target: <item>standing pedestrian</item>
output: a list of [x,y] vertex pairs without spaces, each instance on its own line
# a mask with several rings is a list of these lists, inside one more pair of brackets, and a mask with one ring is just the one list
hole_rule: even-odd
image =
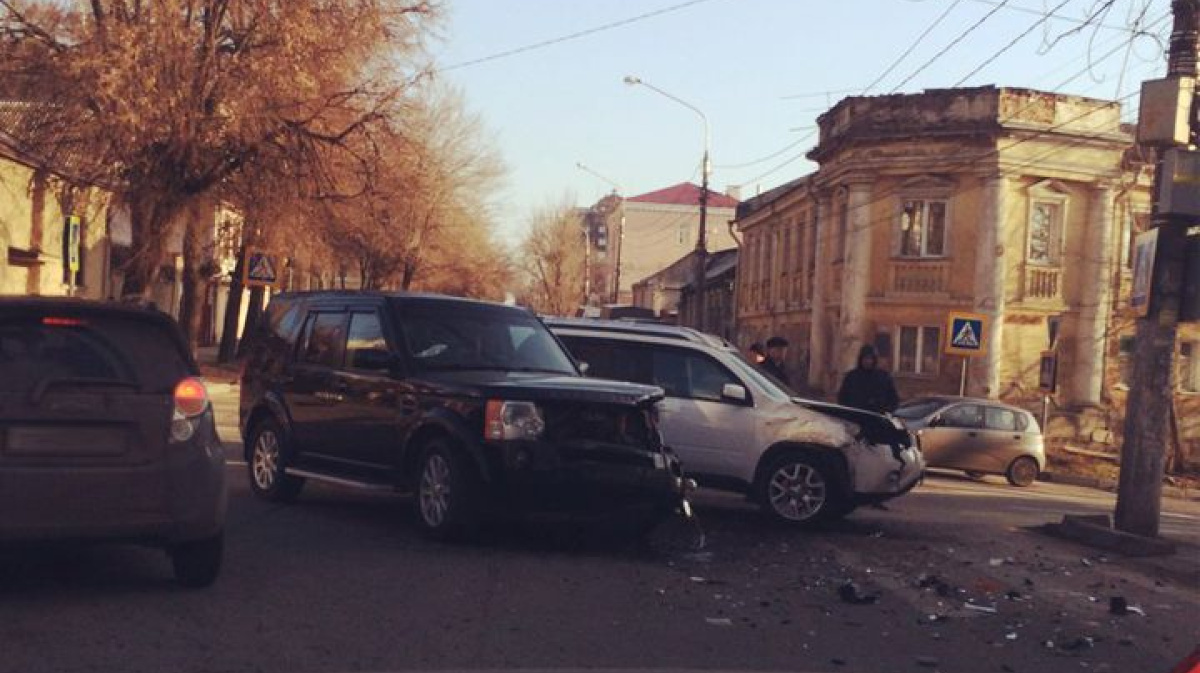
[[748,357],[751,362],[756,365],[761,365],[766,359],[766,353],[763,344],[759,342],[754,342],[749,347],[747,351]]
[[773,336],[766,342],[767,356],[760,366],[762,370],[787,386],[791,386],[790,378],[785,363],[789,343],[785,338],[778,336]]
[[881,413],[889,413],[895,410],[899,402],[898,395],[892,378],[887,371],[879,367],[877,352],[872,345],[864,345],[860,350],[856,368],[846,373],[838,393],[838,403],[845,406]]

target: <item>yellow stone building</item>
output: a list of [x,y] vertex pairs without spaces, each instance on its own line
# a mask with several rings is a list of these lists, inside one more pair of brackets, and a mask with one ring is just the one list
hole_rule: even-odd
[[[863,344],[877,345],[903,396],[958,392],[961,358],[944,354],[948,314],[957,310],[988,315],[987,355],[968,361],[968,394],[1030,402],[1037,397],[1042,352],[1053,350],[1059,363],[1055,410],[1110,409],[1128,372],[1133,326],[1127,310],[1131,237],[1148,223],[1152,165],[1135,149],[1131,127],[1122,124],[1119,103],[1022,89],[981,87],[887,96],[846,98],[818,118],[819,140],[809,156],[820,169],[741,204],[736,225],[744,237],[737,287],[738,340],[744,345],[778,333],[792,341],[792,363],[813,391],[832,395]],[[1073,433],[1091,438],[1119,428],[1110,412],[1099,411],[1071,420]],[[1184,331],[1180,378],[1183,393],[1198,387],[1191,359],[1200,357],[1190,329]]]

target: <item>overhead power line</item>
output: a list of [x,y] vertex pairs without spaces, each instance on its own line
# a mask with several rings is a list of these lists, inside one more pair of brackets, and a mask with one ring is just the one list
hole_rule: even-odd
[[960,34],[953,40],[928,60],[892,89],[889,93],[894,93],[904,86],[922,72],[948,52],[977,29],[1007,4],[1010,0],[1001,0],[1000,3]]
[[878,76],[872,82],[862,89],[862,94],[865,94],[894,71],[924,40],[963,0],[954,0],[909,46],[903,53],[899,56]]
[[1054,17],[1056,12],[1060,10],[1072,0],[1063,0],[1061,2],[995,53],[990,56],[977,66],[970,72],[957,81],[953,86],[958,87],[992,63],[1052,17]]
[[454,64],[436,69],[443,72],[476,65],[556,45],[561,43],[607,31],[711,1],[712,0],[690,0],[648,12],[557,37],[533,43],[485,56]]
[[[1092,25],[1111,30],[1133,32],[1128,26],[1104,23],[1096,21],[1094,15],[1089,15],[1089,17],[1083,19],[1079,19],[1072,17],[1055,17],[1061,20],[1083,26]],[[998,0],[971,0],[977,3],[992,6],[1006,6],[1007,11],[1024,13],[1039,16],[1043,16],[1047,13],[1044,10],[1005,3]]]

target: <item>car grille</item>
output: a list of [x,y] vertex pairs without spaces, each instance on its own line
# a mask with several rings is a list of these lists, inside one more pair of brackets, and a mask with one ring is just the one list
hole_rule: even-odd
[[648,449],[656,449],[660,446],[659,435],[647,410],[635,408],[594,405],[583,406],[559,404],[546,407],[546,438],[552,442],[567,443],[582,441],[595,442]]

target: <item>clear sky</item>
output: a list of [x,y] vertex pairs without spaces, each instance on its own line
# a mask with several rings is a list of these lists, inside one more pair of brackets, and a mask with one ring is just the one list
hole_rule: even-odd
[[[531,209],[566,198],[586,206],[611,190],[607,184],[576,167],[578,161],[621,185],[623,194],[635,195],[699,177],[702,135],[699,117],[645,88],[623,85],[624,75],[636,75],[705,111],[712,125],[713,189],[740,184],[746,197],[813,170],[802,154],[812,147],[811,128],[820,112],[849,92],[861,92],[915,43],[913,51],[867,93],[907,92],[953,86],[1027,31],[1025,36],[961,84],[1021,86],[1113,99],[1136,93],[1139,81],[1163,74],[1165,39],[1170,30],[1169,0],[1117,0],[1100,27],[1050,42],[1078,24],[1101,0],[1012,0],[906,83],[901,83],[997,6],[1001,0],[701,0],[683,8],[549,46],[462,67],[452,66],[678,5],[686,0],[445,0],[448,13],[442,41],[433,47],[443,77],[464,90],[469,104],[482,115],[510,170],[498,203],[499,230],[507,241],[519,239]],[[1143,12],[1149,29],[1163,39],[1140,37],[1127,49],[1134,20]],[[1136,116],[1135,96],[1125,101],[1127,119]],[[1035,26],[1044,13],[1065,2],[1052,19]],[[943,21],[921,41],[916,40],[946,10]]]

